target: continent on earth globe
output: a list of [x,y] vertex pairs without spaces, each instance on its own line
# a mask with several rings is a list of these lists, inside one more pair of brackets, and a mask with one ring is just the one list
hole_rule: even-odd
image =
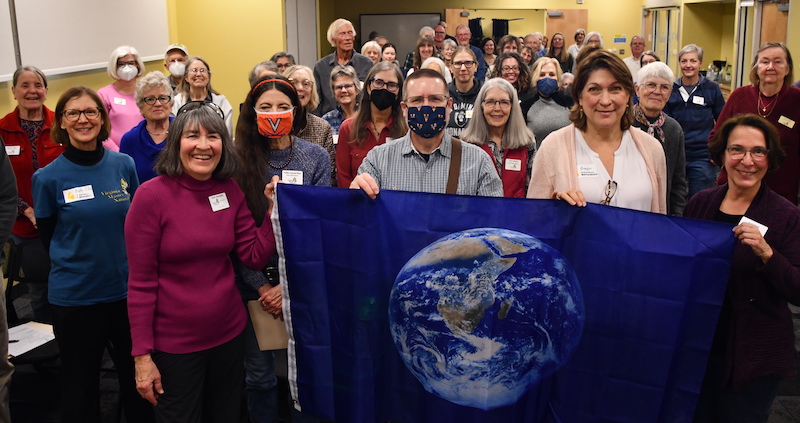
[[479,228],[451,234],[424,248],[408,261],[398,274],[390,295],[389,312],[390,329],[396,347],[406,366],[427,391],[453,403],[486,410],[513,404],[529,389],[553,373],[568,360],[579,342],[584,324],[584,306],[580,286],[573,270],[561,253],[533,237],[516,231],[494,228]]

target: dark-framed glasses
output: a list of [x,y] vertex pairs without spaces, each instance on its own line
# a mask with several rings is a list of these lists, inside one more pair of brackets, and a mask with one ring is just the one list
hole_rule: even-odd
[[605,199],[598,204],[605,205],[609,205],[612,199],[616,193],[618,186],[616,181],[609,179],[604,191]]
[[458,62],[453,62],[452,65],[455,69],[459,69],[463,67],[462,66],[466,68],[466,69],[470,69],[474,66],[476,62],[474,61],[456,61]]
[[69,121],[78,121],[82,113],[87,119],[92,120],[96,119],[100,117],[101,113],[100,109],[96,107],[91,107],[83,110],[71,109],[63,110],[62,114],[65,119]]
[[501,67],[501,70],[506,72],[515,71],[519,71],[521,67],[517,66],[510,66],[506,65]]
[[400,86],[399,83],[390,81],[390,82],[385,81],[379,78],[373,78],[370,82],[372,88],[379,89],[386,89],[391,92],[397,92]]
[[336,85],[332,88],[334,88],[334,91],[349,90],[349,89],[354,87],[356,85],[353,83],[347,83],[345,84],[340,85]]
[[741,160],[744,158],[745,154],[749,153],[754,161],[763,161],[767,159],[769,151],[768,149],[761,147],[757,147],[753,149],[748,150],[737,146],[732,147],[727,147],[726,150],[731,159],[736,160]]
[[176,115],[177,117],[183,113],[199,109],[205,106],[210,107],[218,116],[224,120],[224,114],[220,107],[215,104],[211,102],[203,101],[190,101],[180,107]]
[[163,95],[158,97],[150,96],[142,98],[142,101],[146,104],[151,106],[155,104],[157,100],[160,104],[164,105],[169,103],[172,97],[167,95]]

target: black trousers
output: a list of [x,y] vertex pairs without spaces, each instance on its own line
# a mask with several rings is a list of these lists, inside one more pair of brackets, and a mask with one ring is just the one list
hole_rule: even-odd
[[117,369],[120,388],[120,398],[127,422],[154,422],[153,407],[139,396],[135,388],[134,365],[131,355],[132,344],[127,309],[127,300],[122,300],[117,302],[82,306],[52,306],[54,329],[60,352],[62,371],[62,423],[97,423],[101,422],[99,383],[100,370],[103,353],[107,346]]
[[164,393],[157,398],[156,421],[166,423],[238,422],[241,416],[241,409],[244,390],[244,335],[241,333],[231,340],[211,349],[185,354],[171,354],[155,350],[151,355],[161,375]]

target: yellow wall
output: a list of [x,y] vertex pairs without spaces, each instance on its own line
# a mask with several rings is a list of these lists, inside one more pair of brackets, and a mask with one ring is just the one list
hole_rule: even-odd
[[[226,2],[211,0],[167,0],[167,6],[170,42],[180,42],[187,46],[191,55],[199,55],[209,62],[212,72],[212,84],[215,89],[227,97],[234,108],[234,123],[238,116],[238,104],[244,101],[249,88],[247,77],[250,70],[257,63],[268,59],[274,53],[285,49],[285,29],[283,0],[241,0]],[[50,77],[47,106],[53,109],[61,93],[72,86],[83,85],[98,89],[112,82],[104,69],[89,71]],[[1,82],[0,87],[0,117],[16,107],[11,91],[11,82]],[[147,71],[157,70],[165,71],[162,60],[146,63]]]
[[[788,21],[787,46],[789,47],[794,63],[796,64],[800,63],[800,5],[796,1],[794,7],[790,7]],[[794,74],[796,79],[800,79],[800,71],[795,70]]]
[[735,4],[704,3],[688,4],[683,6],[682,33],[680,40],[680,47],[693,43],[704,49],[704,67],[716,60],[726,60],[733,65],[735,59],[734,36],[735,14]]

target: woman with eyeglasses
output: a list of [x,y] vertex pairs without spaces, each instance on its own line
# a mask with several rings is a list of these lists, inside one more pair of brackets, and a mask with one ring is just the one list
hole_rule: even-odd
[[[751,84],[737,88],[732,92],[723,108],[709,137],[710,140],[723,122],[732,116],[747,113],[757,114],[767,120],[778,130],[781,144],[787,156],[786,163],[779,169],[766,175],[765,182],[770,188],[794,204],[798,204],[798,191],[800,187],[800,123],[800,89],[791,86],[793,79],[793,61],[789,49],[785,44],[777,42],[766,42],[755,52],[749,76]],[[722,169],[717,183],[724,182],[728,171],[726,167]]]
[[134,160],[139,181],[143,183],[157,176],[154,168],[156,160],[163,147],[168,134],[170,122],[174,119],[170,116],[172,105],[172,91],[168,78],[160,72],[155,71],[147,74],[137,82],[135,99],[145,119],[123,136],[120,146],[120,151],[131,156]]
[[55,111],[57,122],[52,128],[54,140],[67,146],[64,153],[47,166],[36,171],[32,179],[35,213],[41,238],[50,255],[49,298],[52,310],[54,331],[59,348],[62,373],[61,422],[100,422],[99,376],[103,352],[107,348],[118,372],[122,407],[127,421],[153,421],[152,409],[135,391],[134,369],[131,354],[131,335],[127,309],[128,262],[125,248],[124,225],[133,195],[139,186],[133,160],[129,156],[103,148],[102,142],[108,138],[111,124],[101,98],[90,88],[74,87],[67,90],[58,100]]
[[[235,283],[231,254],[252,268],[264,268],[276,251],[272,227],[268,220],[258,228],[247,206],[246,198],[239,186],[232,178],[240,165],[236,151],[223,119],[210,103],[192,102],[181,108],[173,121],[165,146],[156,163],[158,176],[140,187],[131,206],[125,226],[125,241],[131,265],[128,308],[133,346],[125,352],[134,356],[136,368],[136,391],[154,406],[157,419],[164,422],[235,422],[241,417],[244,346],[244,330],[248,319]],[[263,193],[271,201],[271,191],[262,188]]]
[[354,116],[359,107],[358,100],[360,89],[360,84],[355,69],[351,66],[336,65],[331,72],[331,88],[338,106],[321,117],[331,126],[334,137],[337,139],[342,122],[347,119]]
[[407,133],[408,129],[401,107],[403,77],[400,68],[391,62],[380,62],[371,69],[365,81],[362,104],[354,118],[346,119],[340,128],[339,141],[336,152],[337,176],[338,187],[349,188],[352,181],[358,173],[358,169],[368,152],[374,147],[385,143],[388,138],[395,139],[401,137]]
[[191,101],[201,101],[214,104],[222,111],[229,134],[233,134],[232,117],[233,109],[230,103],[226,97],[215,90],[211,85],[211,72],[208,63],[203,59],[199,57],[193,57],[187,61],[184,77],[182,82],[178,89],[173,101],[172,110],[172,114],[176,115],[179,109],[185,104]]
[[637,80],[636,91],[639,97],[639,102],[633,106],[634,116],[633,126],[646,132],[657,139],[664,149],[666,161],[667,181],[666,193],[667,197],[667,214],[681,216],[688,199],[688,185],[686,174],[684,140],[684,132],[679,123],[671,117],[664,113],[664,109],[670,96],[674,74],[670,68],[664,62],[656,62],[641,68],[637,73]]
[[136,79],[144,73],[144,64],[137,50],[131,46],[120,46],[113,51],[107,66],[107,73],[115,81],[111,84],[100,89],[96,92],[100,97],[107,112],[111,123],[111,132],[108,139],[104,142],[104,146],[114,151],[118,151],[122,136],[142,120],[142,116],[136,104],[134,95],[136,86]]
[[661,60],[657,54],[651,50],[650,50],[643,52],[640,58],[640,68],[654,62],[660,62]]
[[571,125],[551,133],[541,144],[534,160],[531,181],[527,194],[529,198],[551,198],[563,200],[572,205],[584,207],[588,202],[666,214],[666,162],[663,148],[655,138],[641,131],[629,129],[633,121],[632,102],[634,87],[629,69],[617,55],[602,49],[594,49],[580,63],[572,91],[574,104],[570,113]]
[[[331,186],[329,155],[321,146],[305,141],[294,135],[301,129],[300,122],[294,118],[304,111],[294,88],[286,78],[279,76],[268,76],[257,81],[244,102],[237,126],[236,147],[243,164],[234,177],[243,191],[251,214],[259,227],[264,223],[267,204],[264,194],[264,188],[274,177],[285,183],[320,186]],[[274,371],[274,360],[272,351],[260,351],[251,320],[248,319],[245,335],[245,383],[248,406],[251,422],[277,422],[277,382]],[[240,260],[233,259],[237,285],[244,301],[259,300],[263,312],[276,319],[282,317],[282,296],[279,284],[277,254],[266,269],[253,270],[243,265]]]
[[529,67],[526,65],[523,59],[517,52],[503,52],[496,58],[495,67],[491,74],[491,78],[499,77],[509,82],[516,89],[519,100],[523,102],[530,99],[534,94],[531,85],[531,75]]
[[694,417],[695,422],[735,421],[740,422],[766,422],[770,414],[769,410],[782,379],[793,377],[797,374],[792,315],[786,303],[800,304],[800,212],[794,202],[788,201],[768,186],[766,176],[779,168],[786,158],[778,132],[768,120],[753,114],[743,114],[731,118],[720,124],[708,148],[712,161],[728,170],[727,183],[701,191],[689,200],[683,216],[731,224],[737,241],[733,251],[730,275]]
[[297,115],[297,119],[301,125],[296,137],[321,146],[328,152],[330,161],[332,179],[331,184],[336,184],[336,152],[333,141],[333,131],[331,126],[327,121],[312,113],[319,105],[319,96],[312,70],[306,66],[296,65],[287,69],[283,74],[294,85],[304,112]]
[[535,153],[536,144],[532,132],[526,127],[515,88],[507,81],[500,78],[492,78],[485,83],[478,94],[472,118],[467,127],[461,134],[461,140],[475,144],[484,149],[492,160],[503,184],[504,197],[524,198],[530,181],[531,169]]

